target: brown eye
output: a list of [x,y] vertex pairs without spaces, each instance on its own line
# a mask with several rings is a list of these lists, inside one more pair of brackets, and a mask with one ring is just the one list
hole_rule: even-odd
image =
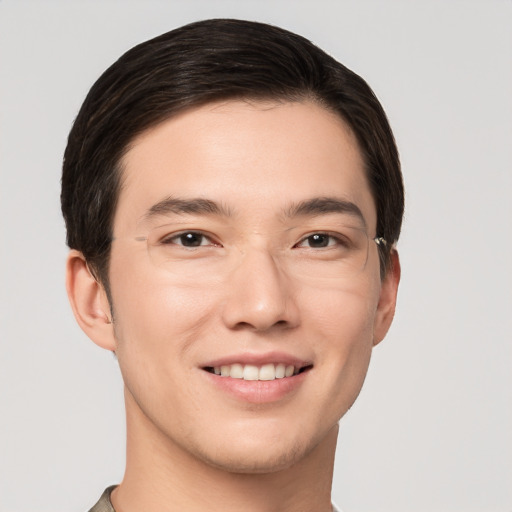
[[331,236],[324,234],[314,234],[307,237],[306,241],[311,248],[320,248],[327,247],[329,244]]
[[198,247],[205,246],[215,245],[207,236],[199,232],[191,231],[187,231],[189,232],[184,232],[170,236],[168,236],[161,240],[161,244],[166,245],[176,245],[188,248],[194,248]]
[[325,233],[316,233],[306,236],[302,241],[297,244],[297,247],[302,247],[316,249],[324,248],[339,245],[340,243],[339,239],[332,235]]
[[186,247],[197,247],[203,245],[203,241],[205,238],[203,234],[197,233],[189,232],[191,233],[185,233],[179,236],[179,240],[181,244]]

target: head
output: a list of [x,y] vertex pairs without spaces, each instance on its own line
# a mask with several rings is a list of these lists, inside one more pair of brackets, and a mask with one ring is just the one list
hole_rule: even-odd
[[[146,429],[212,465],[236,471],[272,471],[291,465],[319,445],[356,398],[365,376],[372,346],[384,337],[393,316],[399,269],[394,245],[399,235],[403,210],[403,190],[397,150],[384,111],[365,81],[302,37],[269,25],[236,20],[211,20],[185,26],[132,48],[107,70],[93,86],[74,123],[65,153],[62,182],[62,204],[71,254],[68,264],[68,290],[79,324],[96,343],[117,353],[127,392],[128,416],[139,431]],[[334,234],[344,223],[364,234],[368,249],[354,279],[347,279],[338,260],[341,244]],[[281,363],[300,373],[273,383],[241,384],[214,374],[222,365],[236,372],[272,365],[275,372]],[[303,425],[290,428],[290,418],[303,413]],[[372,243],[379,236],[387,243]]]
[[212,102],[232,99],[294,101],[311,100],[339,116],[355,135],[364,162],[366,175],[377,208],[377,233],[388,242],[380,248],[382,276],[390,264],[389,253],[399,236],[403,213],[403,187],[397,148],[383,108],[365,81],[303,37],[273,26],[248,21],[215,19],[191,24],[164,34],[131,49],[103,73],[91,89],[81,108],[72,128],[64,157],[61,198],[63,214],[66,222],[68,247],[81,251],[92,271],[109,291],[108,273],[113,221],[122,181],[121,160],[138,134],[186,110]]

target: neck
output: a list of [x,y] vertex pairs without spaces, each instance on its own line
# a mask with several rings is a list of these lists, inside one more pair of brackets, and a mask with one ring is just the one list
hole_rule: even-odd
[[125,475],[121,484],[112,494],[112,501],[116,512],[133,512],[139,510],[150,512],[167,512],[179,510],[197,512],[206,510],[228,512],[289,512],[331,511],[330,497],[335,450],[338,430],[337,425],[305,456],[289,467],[268,473],[234,473],[213,466],[199,459],[174,443],[150,422],[127,393],[127,458]]

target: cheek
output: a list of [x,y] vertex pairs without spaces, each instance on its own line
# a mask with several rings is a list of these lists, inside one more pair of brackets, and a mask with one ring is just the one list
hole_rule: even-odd
[[368,313],[371,306],[364,300],[357,302],[353,300],[348,303],[344,301],[337,304],[331,303],[339,307],[335,321],[333,315],[325,315],[324,328],[326,333],[325,340],[319,353],[331,365],[330,369],[333,373],[332,380],[338,388],[345,387],[350,382],[357,387],[361,385],[367,370],[373,344],[373,325],[372,316]]
[[373,325],[378,299],[379,286],[372,280],[364,280],[360,285],[337,290],[326,290],[322,293],[316,293],[316,300],[310,301],[308,318],[314,323],[312,330],[316,331],[316,348],[321,376],[330,397],[327,414],[334,414],[333,421],[337,421],[353,403],[359,393],[366,375],[373,345]]
[[156,368],[164,366],[170,360],[183,362],[182,357],[186,352],[200,326],[211,316],[215,301],[212,293],[200,287],[183,284],[178,285],[164,272],[156,272],[153,268],[146,270],[141,266],[130,266],[131,271],[123,273],[122,266],[118,264],[119,273],[111,275],[111,283],[117,352],[120,365],[131,364],[135,361],[140,365],[147,361]]
[[324,334],[323,338],[328,342],[325,348],[331,351],[334,347],[342,351],[349,349],[354,345],[359,345],[372,338],[373,332],[373,324],[377,307],[380,289],[379,282],[371,276],[363,275],[356,283],[344,283],[334,287],[310,286],[301,292],[302,316],[303,322],[315,325],[318,330]]
[[[114,324],[117,346],[116,353],[125,385],[135,401],[148,417],[157,422],[163,408],[162,404],[173,404],[173,409],[183,411],[185,406],[195,400],[193,391],[183,385],[183,376],[192,366],[190,355],[199,332],[212,316],[212,312],[215,301],[207,291],[187,286],[175,286],[165,281],[165,276],[155,279],[154,271],[152,279],[149,275],[140,278],[132,273],[128,279],[112,280],[112,296],[114,308]],[[182,390],[177,396],[172,391],[178,387]]]
[[163,282],[144,282],[133,288],[126,283],[113,293],[114,312],[116,320],[117,333],[120,341],[137,341],[145,346],[149,346],[161,343],[169,345],[170,340],[174,342],[187,333],[195,329],[202,319],[210,310],[212,301],[206,290],[198,290],[191,287],[166,286]]

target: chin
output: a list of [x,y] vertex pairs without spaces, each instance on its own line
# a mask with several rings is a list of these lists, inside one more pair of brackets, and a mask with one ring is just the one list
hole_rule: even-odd
[[[310,429],[305,428],[294,430],[293,428],[281,429],[267,425],[260,425],[259,429],[246,428],[243,432],[233,432],[221,438],[217,437],[216,442],[205,444],[202,438],[195,444],[195,450],[192,450],[196,458],[213,467],[230,473],[247,474],[263,474],[279,472],[290,468],[305,459],[315,451],[325,441],[328,445],[332,440],[330,434],[332,429],[328,428],[315,432]],[[334,433],[334,439],[337,439],[337,427]],[[217,436],[209,436],[210,441]],[[270,431],[273,435],[268,435]],[[193,447],[189,443],[189,448]]]
[[232,449],[228,452],[212,454],[206,453],[201,454],[200,458],[209,465],[216,468],[230,473],[247,474],[267,474],[285,470],[294,465],[305,457],[309,451],[301,446],[296,446],[286,449],[281,449],[278,453],[274,452],[270,453],[267,451],[259,449],[253,451],[245,450],[234,450]]

